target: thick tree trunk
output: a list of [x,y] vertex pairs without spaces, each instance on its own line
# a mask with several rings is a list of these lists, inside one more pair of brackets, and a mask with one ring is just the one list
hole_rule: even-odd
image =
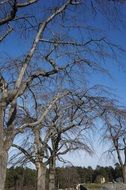
[[5,181],[6,177],[6,172],[7,164],[8,156],[6,152],[0,151],[0,190],[4,190]]
[[50,168],[49,173],[49,190],[55,190],[56,189],[55,186],[55,168]]
[[49,190],[56,190],[55,183],[55,169],[56,163],[56,159],[57,158],[53,157],[50,163],[49,172]]
[[123,167],[123,181],[126,185],[126,164],[124,164]]
[[46,167],[43,165],[39,163],[37,165],[37,190],[46,190]]

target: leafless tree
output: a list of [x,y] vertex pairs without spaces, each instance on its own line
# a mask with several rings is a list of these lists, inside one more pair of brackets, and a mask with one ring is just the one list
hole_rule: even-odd
[[[8,83],[11,81],[4,75],[5,73],[5,69],[7,72],[7,62],[3,67],[3,64],[1,68],[0,81],[0,88],[1,92],[0,97],[0,165],[1,169],[0,174],[0,189],[3,190],[4,188],[4,184],[6,176],[6,168],[8,156],[8,151],[11,146],[12,143],[15,136],[20,129],[15,129],[15,124],[14,122],[16,117],[17,109],[17,101],[20,96],[25,92],[27,88],[34,79],[40,77],[48,77],[58,72],[59,68],[59,67],[49,61],[50,65],[52,65],[52,69],[48,71],[43,71],[45,70],[40,69],[28,76],[26,76],[27,70],[30,64],[32,58],[38,48],[38,46],[48,25],[51,21],[65,10],[65,9],[73,2],[68,0],[45,19],[39,23],[37,32],[33,40],[32,46],[28,52],[23,58],[23,59],[20,64],[17,60],[18,71],[13,78],[13,83]],[[13,15],[9,15],[0,22],[4,22],[3,24],[8,20],[13,19]],[[37,125],[43,119],[41,118],[36,122],[32,125]],[[17,65],[16,64],[9,63],[13,70],[13,65]],[[14,6],[18,6],[15,3],[18,1],[14,1],[14,5]],[[16,14],[15,10],[12,10],[12,13]],[[34,1],[30,1],[27,4],[28,4]],[[22,4],[22,6],[25,6],[25,4]],[[8,74],[10,78],[10,73],[8,73]],[[20,71],[19,69],[20,66]]]
[[[50,138],[50,142],[48,144],[46,152],[48,158],[47,163],[48,165],[49,163],[49,190],[53,190],[56,189],[55,184],[55,178],[56,162],[57,160],[62,161],[64,161],[63,160],[62,156],[72,151],[82,150],[89,153],[90,155],[92,152],[91,146],[90,144],[87,140],[86,133],[88,129],[92,126],[93,120],[96,115],[88,115],[90,109],[86,103],[87,102],[83,100],[83,95],[82,97],[76,94],[74,98],[72,97],[71,96],[71,101],[67,103],[61,101],[56,104],[52,112],[46,120],[46,127],[50,126],[52,129],[52,133]],[[85,111],[84,109],[85,106]],[[87,106],[87,111],[86,109]]]
[[[90,155],[92,152],[91,144],[87,141],[88,137],[87,135],[89,130],[94,124],[96,118],[101,116],[104,112],[104,105],[107,99],[103,97],[99,97],[91,95],[88,90],[77,91],[76,92],[66,91],[59,94],[59,93],[49,102],[48,107],[45,103],[39,104],[38,110],[36,109],[38,113],[41,106],[43,110],[45,110],[41,116],[41,123],[35,118],[37,114],[35,113],[31,118],[31,114],[24,115],[23,120],[26,118],[28,122],[22,125],[22,128],[26,127],[30,130],[33,137],[29,139],[25,137],[22,139],[26,139],[26,142],[20,143],[12,146],[15,147],[26,156],[18,159],[18,164],[20,159],[28,160],[33,163],[36,167],[38,175],[37,180],[37,184],[38,190],[43,188],[45,188],[45,180],[47,165],[49,165],[49,189],[51,190],[55,189],[55,173],[56,161],[57,159],[61,161],[63,155],[69,152],[77,150],[82,150],[88,152]],[[30,122],[30,120],[33,121],[35,122]],[[33,124],[36,123],[36,125]]]
[[122,172],[124,183],[126,183],[126,141],[125,143],[126,137],[126,131],[125,127],[126,119],[126,110],[121,108],[119,109],[120,108],[113,106],[115,107],[109,107],[109,108],[106,112],[104,116],[104,120],[105,124],[103,139],[107,141],[111,144],[111,148],[107,151],[112,154],[115,152],[116,152],[118,160],[119,163],[122,169]]
[[[54,179],[55,173],[56,158],[60,155],[67,153],[68,151],[76,149],[80,147],[80,144],[84,148],[90,151],[89,147],[74,137],[74,139],[69,139],[70,137],[66,139],[61,138],[62,134],[73,128],[75,128],[80,125],[82,125],[84,119],[80,119],[79,120],[78,115],[82,117],[83,117],[81,111],[81,104],[79,107],[78,103],[80,103],[76,101],[75,100],[76,104],[71,100],[72,96],[73,95],[69,92],[65,92],[65,94],[61,92],[62,96],[56,95],[56,99],[52,100],[49,104],[49,108],[53,101],[55,100],[55,102],[53,106],[51,106],[51,110],[48,110],[48,108],[45,108],[45,112],[43,112],[42,117],[45,118],[43,122],[44,123],[38,124],[35,128],[34,126],[32,127],[32,123],[28,123],[26,127],[30,127],[30,131],[32,129],[32,132],[34,136],[34,141],[31,146],[31,148],[26,149],[26,144],[25,147],[17,145],[12,145],[15,147],[19,149],[27,158],[29,160],[35,165],[38,172],[37,182],[37,186],[38,190],[43,188],[44,190],[45,188],[46,166],[49,165],[50,167],[50,178],[49,187],[50,189],[55,188],[54,183],[55,185],[55,177]],[[57,106],[60,107],[60,111],[55,109]],[[83,127],[85,128],[77,129],[80,131],[87,127]],[[29,152],[29,150],[33,150],[33,152]],[[63,100],[67,98],[67,101]],[[60,124],[56,124],[57,121]],[[88,122],[88,119],[85,121]],[[89,127],[88,124],[87,122],[87,126]],[[81,99],[80,102],[82,104]],[[24,127],[24,125],[21,126]],[[27,118],[30,119],[32,118]]]

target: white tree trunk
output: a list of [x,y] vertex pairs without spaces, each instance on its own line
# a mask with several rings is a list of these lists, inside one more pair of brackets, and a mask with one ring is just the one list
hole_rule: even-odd
[[5,183],[6,177],[6,170],[7,164],[8,156],[6,152],[0,151],[0,190],[4,190]]
[[43,165],[38,163],[37,166],[37,190],[46,190],[46,167]]

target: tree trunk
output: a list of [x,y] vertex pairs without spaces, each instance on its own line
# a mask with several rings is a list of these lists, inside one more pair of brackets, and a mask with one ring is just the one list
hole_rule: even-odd
[[126,164],[124,164],[123,167],[123,181],[126,185]]
[[43,165],[39,163],[37,165],[37,190],[46,190],[46,167]]
[[49,175],[49,190],[56,190],[55,183],[55,164],[56,160],[55,156],[52,160],[51,164],[50,162]]
[[0,151],[0,190],[4,190],[5,183],[6,177],[6,172],[7,164],[8,156],[6,152],[2,151]]
[[4,110],[4,106],[0,101],[0,190],[4,190],[5,181],[6,177],[6,170],[8,158],[8,152],[5,150],[4,150],[3,146],[4,148],[4,137],[3,122],[3,117],[4,113],[3,115]]
[[53,168],[51,168],[49,172],[49,190],[55,190],[56,189],[55,186],[55,169]]

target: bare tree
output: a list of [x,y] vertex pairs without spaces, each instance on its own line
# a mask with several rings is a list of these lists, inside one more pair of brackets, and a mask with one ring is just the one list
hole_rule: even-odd
[[125,127],[126,119],[126,110],[124,109],[120,109],[114,106],[115,107],[109,107],[109,108],[106,112],[104,117],[105,123],[105,132],[103,136],[103,139],[109,141],[111,145],[111,148],[107,151],[112,154],[115,152],[116,152],[118,160],[119,163],[122,169],[122,172],[124,183],[126,183],[126,141],[125,143],[126,135],[126,131]]
[[[4,68],[2,64],[0,79],[0,88],[1,92],[0,97],[0,165],[1,169],[0,174],[0,189],[2,190],[4,189],[4,185],[6,174],[6,168],[8,156],[8,151],[12,144],[14,138],[17,133],[21,129],[15,129],[15,125],[14,122],[16,117],[17,109],[17,101],[20,96],[25,92],[28,86],[33,80],[34,79],[38,77],[48,77],[58,72],[59,68],[60,67],[56,67],[56,65],[51,65],[54,67],[50,71],[38,70],[29,76],[25,77],[26,71],[30,63],[32,58],[38,47],[39,43],[42,38],[44,32],[49,23],[58,15],[62,13],[71,3],[73,1],[68,1],[58,8],[49,16],[39,24],[38,30],[34,39],[31,47],[29,51],[26,55],[21,62],[20,67],[20,69],[14,78],[13,85],[11,86],[7,77],[3,76],[2,74],[5,70],[3,69],[5,69],[7,65],[6,63]],[[13,19],[13,18],[12,14],[11,16],[7,16],[7,18],[4,18],[3,22],[5,22],[9,19]],[[37,122],[32,125],[37,125],[41,121],[41,117]],[[10,62],[10,67],[11,65],[13,69],[13,65]],[[16,14],[15,10],[11,10]],[[28,4],[32,2],[30,0]],[[14,4],[16,7],[17,5]],[[18,65],[19,67],[19,62]]]
[[[73,152],[81,150],[89,154],[89,155],[93,155],[94,152],[92,144],[90,140],[89,141],[89,136],[90,130],[94,129],[96,119],[102,117],[106,111],[106,109],[107,105],[112,104],[113,104],[113,100],[98,96],[92,96],[90,91],[94,89],[92,87],[92,89],[81,92],[73,93],[71,98],[72,102],[70,101],[72,106],[66,106],[64,103],[64,107],[57,103],[56,104],[53,111],[54,113],[50,115],[49,114],[49,118],[52,118],[50,126],[54,127],[51,138],[51,143],[49,143],[47,148],[49,152],[47,155],[50,155],[48,160],[47,163],[49,162],[49,190],[53,190],[56,189],[55,184],[55,178],[56,160],[63,161],[64,161],[62,156],[70,152]],[[94,88],[96,94],[96,88]],[[48,120],[46,120],[47,122],[47,126],[48,124]],[[77,123],[75,124],[72,123]]]
[[22,125],[22,128],[26,127],[30,130],[33,137],[29,139],[26,137],[22,138],[27,140],[21,144],[16,144],[12,146],[15,147],[26,156],[24,159],[19,157],[18,164],[20,159],[28,160],[34,164],[37,170],[38,175],[37,180],[37,186],[38,190],[41,189],[45,189],[45,181],[47,165],[49,165],[49,190],[55,190],[55,178],[56,160],[62,160],[62,156],[67,153],[72,151],[81,150],[85,151],[91,154],[92,152],[91,144],[87,141],[88,137],[86,134],[88,134],[88,130],[94,125],[95,119],[103,114],[104,110],[103,105],[107,100],[103,97],[92,96],[87,89],[83,91],[78,91],[74,92],[68,91],[58,93],[47,105],[45,102],[41,101],[42,103],[39,102],[39,107],[37,107],[36,112],[39,112],[41,106],[44,111],[41,117],[41,122],[38,122],[37,118],[35,118],[37,114],[35,112],[32,117],[28,114],[23,116],[23,123],[25,118],[29,122]]
[[[56,166],[56,162],[57,160],[62,161],[64,161],[63,160],[62,156],[70,152],[76,151],[78,150],[82,150],[90,154],[93,152],[90,144],[87,140],[86,133],[92,126],[93,120],[95,117],[95,115],[91,116],[88,115],[88,108],[90,111],[89,105],[86,105],[86,101],[83,102],[83,96],[78,100],[73,100],[73,102],[68,103],[68,106],[64,101],[64,106],[62,106],[62,102],[56,104],[50,116],[49,114],[49,118],[53,118],[50,120],[46,119],[47,125],[48,126],[49,124],[52,129],[52,134],[50,138],[50,143],[48,143],[47,149],[47,153],[46,153],[48,158],[47,162],[49,165],[49,190],[53,190],[56,189],[55,174]],[[85,111],[84,109],[85,106]],[[86,109],[87,106],[87,111]]]
[[[32,144],[31,143],[31,148],[26,149],[26,142],[24,146],[18,145],[12,145],[17,148],[26,156],[28,160],[35,164],[37,171],[38,175],[37,176],[37,189],[45,189],[46,168],[49,164],[50,172],[49,176],[50,180],[49,185],[49,189],[55,189],[55,172],[56,160],[59,155],[61,155],[65,154],[71,150],[77,149],[78,148],[85,149],[85,150],[90,152],[90,148],[83,141],[81,142],[77,137],[72,139],[73,138],[68,137],[65,139],[61,138],[62,134],[72,129],[77,127],[82,126],[82,122],[84,125],[84,120],[86,126],[80,128],[78,131],[82,131],[87,128],[89,127],[90,121],[88,121],[88,118],[83,118],[83,111],[81,111],[82,105],[83,104],[81,100],[76,101],[76,100],[72,101],[72,94],[69,92],[65,92],[65,95],[62,91],[60,97],[58,93],[55,98],[47,105],[46,106],[42,115],[43,119],[40,124],[33,125],[33,123],[29,123],[22,125],[23,129],[26,124],[30,129],[31,130],[32,128],[32,132],[34,136],[34,140]],[[55,110],[57,106],[61,109]],[[30,119],[28,114],[27,119],[28,120],[32,120]],[[56,124],[57,121],[60,124]],[[80,101],[80,105],[78,104]],[[82,118],[78,118],[78,117],[82,117]],[[80,134],[76,135],[79,136]],[[48,108],[51,107],[51,109]]]

